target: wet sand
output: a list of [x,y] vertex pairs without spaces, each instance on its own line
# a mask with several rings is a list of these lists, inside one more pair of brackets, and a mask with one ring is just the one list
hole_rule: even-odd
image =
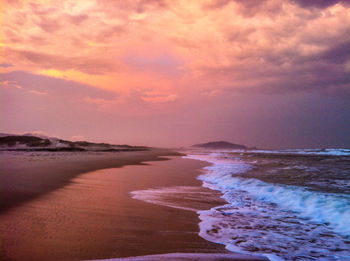
[[[0,215],[1,251],[1,260],[89,260],[171,253],[228,253],[223,246],[208,242],[198,236],[198,215],[193,212],[150,204],[131,198],[129,192],[136,190],[159,187],[178,186],[200,186],[200,182],[194,178],[199,174],[198,170],[206,163],[175,157],[166,161],[151,161],[144,165],[128,165],[117,169],[116,159],[109,168],[99,169],[112,159],[111,158],[94,162],[93,157],[89,160],[83,159],[78,155],[69,159],[65,155],[60,158],[54,158],[43,162],[40,156],[37,160],[19,164],[14,169],[21,170],[26,164],[31,166],[21,173],[27,173],[34,170],[47,175],[51,171],[68,175],[76,175],[71,180],[56,184],[56,188],[36,196],[31,199],[12,206]],[[158,154],[147,155],[137,154],[120,156],[119,166],[126,164],[140,164],[141,160],[156,160]],[[81,170],[93,166],[98,168],[87,173],[77,175]],[[33,190],[34,185],[31,181],[28,186]],[[55,184],[51,177],[48,181]],[[70,174],[63,173],[69,169]],[[174,256],[168,260],[176,260]],[[230,260],[235,260],[233,255]],[[126,161],[121,160],[124,156]]]
[[5,152],[0,152],[0,214],[20,204],[33,199],[70,183],[71,179],[82,173],[107,168],[114,168],[132,164],[140,164],[144,161],[163,160],[160,156],[169,156],[179,154],[168,150],[156,149],[148,151],[122,152],[113,152],[109,153],[97,152]]
[[[41,155],[35,160],[21,161],[11,166],[14,170],[12,175],[33,175],[36,179],[20,183],[21,187],[16,182],[17,188],[23,188],[27,185],[27,189],[36,192],[42,188],[45,192],[29,201],[23,202],[2,213],[0,217],[1,223],[2,259],[15,260],[75,260],[122,257],[130,256],[172,252],[215,251],[222,247],[211,244],[197,236],[198,229],[197,225],[198,219],[195,213],[188,212],[149,204],[130,198],[129,191],[161,186],[186,185],[200,184],[194,179],[197,174],[195,169],[199,169],[203,164],[196,161],[181,159],[177,157],[169,161],[148,162],[149,166],[141,165],[130,165],[120,168],[111,168],[92,171],[78,176],[69,180],[56,178],[57,173],[70,176],[79,171],[89,168],[92,164],[92,160],[81,159],[79,155],[69,157],[63,156],[51,155],[52,159],[43,160]],[[153,160],[157,157],[153,155],[133,154],[130,160],[130,155],[124,155],[128,162],[119,159],[119,164],[140,164],[141,156],[145,160]],[[42,175],[53,175],[43,180],[48,184],[35,184]],[[59,188],[47,192],[46,188],[54,185]],[[54,184],[56,180],[65,181],[66,185],[59,187],[62,183]],[[111,159],[104,158],[105,163]],[[99,161],[101,166],[107,166]],[[115,163],[110,166],[118,167]]]

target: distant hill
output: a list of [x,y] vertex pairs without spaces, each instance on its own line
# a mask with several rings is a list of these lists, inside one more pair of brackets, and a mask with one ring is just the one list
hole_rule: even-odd
[[0,150],[14,151],[133,151],[148,150],[148,148],[143,146],[117,145],[110,144],[104,143],[96,143],[84,141],[76,141],[76,142],[40,135],[31,134],[17,135],[0,133]]
[[197,147],[209,149],[248,149],[247,147],[243,145],[235,144],[229,142],[223,141],[213,141],[215,142],[211,142],[200,144],[196,144],[191,147]]

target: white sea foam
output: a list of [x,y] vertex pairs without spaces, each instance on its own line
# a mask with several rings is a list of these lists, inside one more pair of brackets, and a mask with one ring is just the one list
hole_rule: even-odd
[[346,236],[350,236],[350,195],[325,193],[310,191],[300,187],[271,184],[255,179],[244,179],[233,175],[247,171],[250,167],[250,165],[234,160],[221,159],[222,154],[215,153],[208,155],[192,155],[187,157],[190,158],[208,161],[214,165],[206,167],[207,173],[198,177],[205,183],[203,184],[209,188],[219,190],[224,193],[226,200],[230,203],[235,201],[228,194],[233,190],[242,190],[247,192],[259,200],[276,204],[283,209],[297,212],[299,216],[306,218],[319,223],[327,224],[337,232]]
[[186,210],[197,212],[201,209],[192,207],[188,204],[186,204],[199,194],[203,194],[203,192],[200,192],[201,187],[183,186],[178,186],[174,187],[170,187],[150,189],[134,191],[130,192],[132,198],[144,201],[153,204],[171,207]]
[[[197,178],[203,181],[203,186],[211,189],[213,193],[194,187],[183,187],[160,188],[131,192],[133,198],[142,200],[150,203],[197,212],[201,221],[199,225],[200,229],[199,235],[209,241],[226,245],[227,249],[233,252],[264,255],[271,260],[350,260],[350,195],[318,192],[308,190],[302,187],[267,183],[257,179],[249,178],[244,178],[244,173],[250,170],[253,166],[243,161],[234,154],[216,151],[215,153],[197,151],[197,153],[185,157],[209,162],[213,165],[204,168],[204,173]],[[293,165],[285,167],[299,171],[312,166],[300,165]],[[216,200],[219,191],[226,202]],[[213,204],[217,207],[207,207]]]
[[196,154],[201,151],[204,152],[209,153],[215,151],[217,152],[215,153],[232,153],[230,152],[243,154],[247,153],[266,154],[292,155],[310,155],[319,156],[317,155],[324,156],[350,156],[350,148],[339,148],[333,149],[329,148],[325,149],[283,149],[279,150],[269,149],[251,149],[247,150],[237,149],[228,149],[212,150],[206,149],[208,150],[192,148],[188,151],[192,151]]
[[273,154],[279,154],[284,155],[282,154],[297,155],[313,155],[317,156],[318,155],[339,156],[350,156],[350,149],[287,149],[285,150],[251,150],[248,152],[252,153]]
[[207,153],[196,154],[185,157],[213,163],[205,168],[206,173],[198,177],[205,187],[222,192],[224,198],[229,204],[198,212],[201,220],[200,227],[200,235],[209,241],[224,244],[229,251],[248,253],[262,253],[271,260],[280,260],[281,256],[285,260],[314,260],[350,260],[349,242],[345,239],[350,237],[350,195],[336,194],[311,191],[301,187],[273,184],[250,178],[243,178],[245,172],[249,170],[252,166],[224,152]]

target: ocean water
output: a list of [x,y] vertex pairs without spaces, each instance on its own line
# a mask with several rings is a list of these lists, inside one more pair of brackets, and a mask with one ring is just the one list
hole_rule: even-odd
[[188,158],[210,162],[210,166],[204,168],[202,174],[198,177],[206,191],[196,187],[186,187],[160,188],[133,192],[132,197],[152,203],[169,206],[197,212],[201,221],[199,225],[200,230],[199,235],[209,241],[225,245],[228,250],[235,252],[266,256],[271,260],[350,260],[350,150],[342,149],[328,149],[324,150],[289,150],[269,151],[265,150],[245,151],[209,151],[193,150],[188,152]]

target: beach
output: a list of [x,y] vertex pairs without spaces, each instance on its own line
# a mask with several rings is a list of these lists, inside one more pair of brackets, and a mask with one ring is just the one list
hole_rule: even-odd
[[139,0],[112,1],[108,0],[5,0],[1,2],[0,77],[0,261],[58,261],[62,260],[111,261],[191,261],[258,260],[281,261],[350,261],[350,0],[205,0],[201,1]]
[[178,153],[160,149],[154,149],[147,151],[119,152],[112,153],[104,152],[37,152],[5,151],[1,152],[0,163],[0,175],[1,180],[0,189],[1,196],[0,213],[12,207],[37,197],[53,190],[69,184],[70,180],[80,174],[104,168],[117,168],[126,165],[131,165],[140,164],[145,161],[162,160],[161,156],[179,155]]
[[[74,153],[34,153],[30,155],[23,153],[2,156],[1,174],[6,183],[2,183],[2,195],[9,197],[8,201],[2,199],[1,226],[1,260],[85,260],[114,258],[171,253],[229,253],[222,245],[210,243],[198,236],[198,215],[194,212],[147,203],[132,198],[129,192],[152,188],[180,186],[194,186],[206,190],[196,178],[199,174],[198,170],[207,164],[199,161],[184,159],[169,151],[160,150],[147,152],[97,153],[84,154]],[[5,184],[8,184],[11,193],[6,194]],[[207,203],[207,208],[214,207],[214,203]],[[23,201],[22,195],[32,195]],[[230,261],[235,256],[229,255]]]

